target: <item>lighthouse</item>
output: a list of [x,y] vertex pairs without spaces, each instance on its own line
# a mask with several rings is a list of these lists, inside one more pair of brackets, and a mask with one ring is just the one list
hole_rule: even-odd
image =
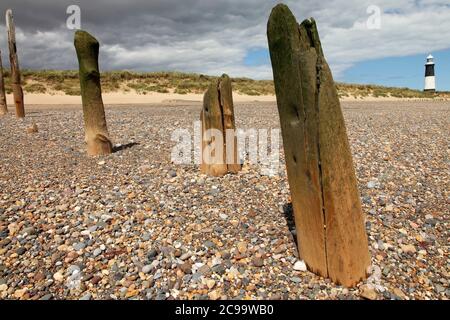
[[427,57],[427,61],[425,65],[425,84],[424,91],[429,92],[435,92],[436,90],[435,71],[434,66],[435,68],[434,58],[431,54]]

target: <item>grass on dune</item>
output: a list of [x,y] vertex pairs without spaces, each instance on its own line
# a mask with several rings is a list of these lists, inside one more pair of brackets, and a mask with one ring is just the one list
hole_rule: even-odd
[[[134,91],[139,94],[148,94],[153,92],[164,93],[174,92],[180,94],[194,93],[199,94],[204,93],[211,81],[217,77],[192,73],[172,72],[155,72],[109,71],[101,74],[102,91],[106,93],[111,92],[130,92]],[[55,93],[62,92],[68,95],[80,95],[78,71],[72,70],[23,70],[22,75],[23,88],[26,93]],[[353,97],[357,98],[372,97],[422,98],[450,97],[450,92],[431,93],[405,88],[386,87],[375,85],[367,85],[336,83],[338,91],[340,97]],[[233,90],[238,93],[252,96],[269,95],[275,95],[273,80],[255,80],[247,78],[232,78]],[[9,71],[4,70],[6,93],[12,93]]]

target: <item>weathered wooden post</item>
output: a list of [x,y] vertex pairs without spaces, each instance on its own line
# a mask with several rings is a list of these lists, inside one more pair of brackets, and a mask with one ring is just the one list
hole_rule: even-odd
[[85,127],[85,137],[87,144],[87,151],[89,155],[104,155],[112,153],[112,144],[109,138],[106,121],[101,89],[99,68],[98,64],[99,44],[97,40],[87,32],[78,30],[75,34],[74,44],[76,49],[79,65],[79,74]]
[[2,63],[1,50],[0,51],[0,115],[4,115],[8,113],[6,98],[4,82],[3,69]]
[[225,74],[218,79],[213,81],[205,94],[204,99],[203,109],[201,113],[202,131],[201,166],[201,172],[213,176],[222,176],[229,172],[236,173],[241,170],[241,165],[238,157],[237,146],[237,138],[235,132],[235,121],[231,82],[230,78]]
[[311,19],[305,20],[300,26],[286,5],[277,5],[272,11],[268,24],[268,38],[283,139],[288,177],[291,193],[300,255],[310,270],[322,276],[331,278],[334,282],[350,287],[366,277],[366,272],[370,262],[367,237],[354,168],[343,116],[331,72],[324,57],[315,21]]
[[23,92],[21,84],[21,77],[18,59],[16,42],[15,31],[15,27],[11,8],[6,11],[6,25],[8,34],[9,54],[10,63],[11,69],[11,83],[15,105],[16,111],[16,116],[19,118],[24,118],[25,116],[24,101]]

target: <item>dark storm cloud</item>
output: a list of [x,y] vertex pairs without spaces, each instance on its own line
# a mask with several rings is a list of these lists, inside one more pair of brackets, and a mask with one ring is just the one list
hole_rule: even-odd
[[[249,1],[210,1],[206,0],[164,1],[119,1],[115,0],[79,1],[15,1],[5,0],[0,5],[0,12],[5,12],[6,8],[12,8],[17,27],[23,34],[17,38],[23,67],[42,68],[72,68],[76,67],[71,46],[73,32],[65,27],[67,17],[66,10],[69,5],[77,4],[81,7],[82,27],[95,35],[103,46],[111,46],[113,51],[116,45],[126,50],[135,51],[150,46],[159,47],[162,55],[165,47],[168,52],[172,49],[180,51],[179,45],[191,45],[194,50],[209,50],[213,48],[200,48],[194,44],[202,41],[206,47],[209,39],[213,41],[210,46],[239,46],[245,39],[232,39],[233,30],[241,34],[256,24],[261,24],[266,20],[273,1],[262,2],[257,0]],[[102,51],[103,68],[161,69],[174,67],[164,59],[156,59],[151,63],[140,61],[124,61],[119,65],[106,53]],[[210,61],[203,61],[207,65],[217,60],[229,58],[228,57],[211,57]],[[1,48],[6,49],[4,33],[0,36],[2,40]],[[178,67],[184,69],[178,61]],[[240,60],[245,52],[241,52]]]
[[[266,34],[266,23],[272,7],[278,1],[250,0],[230,0],[226,1],[202,0],[133,0],[129,1],[107,0],[73,1],[63,0],[2,0],[0,4],[0,44],[5,62],[6,38],[4,26],[4,13],[7,8],[13,8],[16,23],[20,62],[23,68],[77,68],[76,59],[73,47],[73,31],[66,28],[67,6],[75,4],[81,7],[82,28],[97,36],[101,44],[101,69],[174,70],[200,72],[217,74],[227,72],[232,74],[266,78],[271,76],[270,65],[247,66],[244,61],[249,50],[267,47]],[[450,20],[444,1],[434,0],[429,6],[420,1],[415,4],[408,0],[390,1],[378,1],[378,5],[385,11],[401,8],[403,13],[398,17],[387,16],[380,32],[369,32],[365,26],[367,15],[366,8],[375,1],[363,0],[335,0],[316,2],[306,1],[286,1],[300,20],[313,15],[318,22],[323,44],[333,68],[338,72],[361,60],[380,57],[380,53],[399,55],[414,52],[432,42],[436,48],[443,46],[442,39],[422,39],[417,34],[420,25],[424,33],[422,21],[433,19],[437,22]],[[394,46],[400,39],[406,39],[402,47]],[[417,42],[410,41],[411,37],[418,37]],[[373,50],[374,46],[379,46],[380,50]],[[433,8],[444,8],[438,12]],[[417,29],[410,22],[417,23]],[[446,29],[447,23],[440,27]]]
[[[256,21],[263,21],[268,15],[270,9],[275,1],[267,1],[251,0],[244,3],[240,1],[182,0],[148,1],[143,0],[137,1],[98,0],[94,1],[52,1],[48,0],[40,1],[1,0],[0,12],[4,12],[8,8],[12,8],[18,24],[26,32],[57,30],[62,27],[67,20],[66,9],[69,5],[77,4],[81,8],[83,25],[91,28],[98,33],[103,33],[111,39],[122,41],[129,41],[140,37],[163,36],[194,36],[227,28],[238,28],[251,26]],[[123,34],[124,38],[117,38],[115,34]]]

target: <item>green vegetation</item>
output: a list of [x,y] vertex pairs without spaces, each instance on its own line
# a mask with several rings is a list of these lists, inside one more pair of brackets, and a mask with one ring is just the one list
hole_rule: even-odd
[[[154,72],[110,71],[102,73],[101,79],[102,89],[104,93],[121,91],[126,92],[136,92],[144,95],[152,92],[186,94],[190,93],[203,94],[212,80],[218,77],[191,73],[171,72]],[[25,93],[54,93],[63,92],[67,95],[80,95],[78,71],[72,70],[23,70],[22,75]],[[337,87],[340,99],[353,97],[357,99],[368,97],[425,98],[450,98],[450,92],[426,93],[422,91],[403,88],[386,87],[375,85],[368,85],[337,83]],[[272,80],[255,80],[247,78],[232,78],[232,84],[234,92],[253,96],[268,95],[275,95],[274,88]],[[11,94],[10,75],[9,71],[4,70],[6,92]]]
[[23,88],[26,92],[33,93],[45,93],[46,91],[46,87],[43,85],[39,83],[31,83],[33,84],[28,84]]
[[340,97],[347,97],[352,96],[358,98],[371,96],[374,97],[384,97],[407,98],[446,98],[450,97],[450,92],[445,92],[433,93],[420,91],[407,88],[386,87],[375,85],[368,85],[352,84],[338,83],[337,86]]

